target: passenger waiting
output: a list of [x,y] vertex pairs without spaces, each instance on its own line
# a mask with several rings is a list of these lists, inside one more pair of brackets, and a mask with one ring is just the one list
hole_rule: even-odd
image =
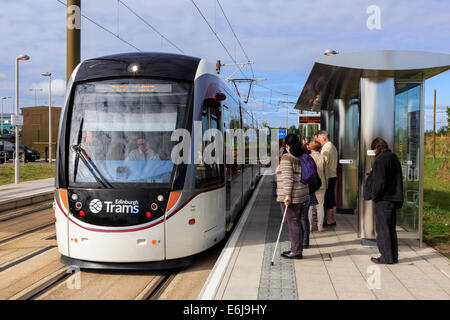
[[[319,152],[321,146],[320,142],[316,141],[310,142],[311,156],[314,160],[316,164],[317,170],[322,183],[320,189],[315,192],[315,196],[318,202],[317,209],[317,221],[318,231],[321,232],[323,231],[324,212],[324,206],[323,208],[325,193],[327,189],[328,178],[326,174],[326,166],[324,157]],[[308,214],[310,225],[310,231],[312,231],[313,213],[314,207],[310,206]]]
[[282,213],[288,206],[285,218],[289,230],[291,245],[291,250],[283,252],[281,256],[292,259],[301,259],[302,257],[304,235],[302,227],[302,215],[305,214],[304,209],[309,199],[309,189],[307,185],[301,183],[301,167],[299,158],[302,146],[298,137],[294,134],[288,134],[285,140],[287,153],[282,156],[280,163],[276,171],[277,181],[277,202],[280,202]]

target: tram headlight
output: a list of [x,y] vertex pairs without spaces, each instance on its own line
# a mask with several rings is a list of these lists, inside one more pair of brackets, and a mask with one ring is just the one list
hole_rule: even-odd
[[158,209],[158,205],[156,203],[152,203],[150,207],[152,211],[156,211]]
[[139,70],[139,66],[138,65],[133,63],[134,64],[129,65],[128,67],[128,71],[131,72],[135,73]]
[[164,196],[162,195],[158,195],[157,197],[157,201],[162,202],[164,201]]
[[74,193],[71,195],[71,199],[74,201],[77,201],[78,199],[78,195]]

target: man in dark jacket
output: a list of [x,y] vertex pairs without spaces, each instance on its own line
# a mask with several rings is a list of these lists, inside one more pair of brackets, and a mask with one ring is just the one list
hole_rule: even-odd
[[400,209],[403,204],[403,187],[402,170],[400,162],[396,155],[390,150],[386,141],[378,137],[371,143],[371,149],[375,152],[376,158],[369,176],[366,183],[370,199],[374,201],[374,213],[377,236],[376,237],[377,245],[381,256],[377,258],[371,258],[372,262],[384,264],[398,263],[398,243],[396,229],[396,209]]

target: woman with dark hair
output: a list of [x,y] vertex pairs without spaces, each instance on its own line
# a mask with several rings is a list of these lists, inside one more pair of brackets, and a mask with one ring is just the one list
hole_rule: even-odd
[[302,257],[304,232],[302,227],[301,218],[304,211],[305,204],[309,201],[309,186],[301,183],[301,167],[299,157],[302,152],[302,146],[298,137],[294,134],[288,134],[285,139],[285,147],[288,152],[281,157],[280,163],[276,171],[277,181],[277,202],[281,202],[281,207],[283,214],[287,206],[287,210],[285,218],[289,229],[291,244],[291,250],[282,253],[283,257],[294,259],[301,259]]
[[370,258],[373,263],[390,264],[398,262],[398,245],[396,229],[396,209],[400,209],[403,204],[403,185],[402,170],[400,162],[397,157],[389,148],[388,144],[384,139],[377,137],[371,144],[370,148],[374,151],[376,157],[369,175],[366,181],[364,189],[364,200],[373,200],[374,204],[374,213],[376,229],[377,234],[376,239],[378,248],[381,255],[377,258]]

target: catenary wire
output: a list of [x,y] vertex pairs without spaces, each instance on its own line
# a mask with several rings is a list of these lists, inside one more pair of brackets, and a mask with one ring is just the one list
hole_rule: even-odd
[[[219,5],[221,11],[225,18],[227,22],[229,27],[237,41],[248,62],[250,62],[250,59],[247,54],[243,47],[234,30],[219,0],[216,0],[218,5]],[[252,67],[250,63],[251,73],[252,71],[252,76],[254,79],[254,72]]]
[[[210,29],[215,36],[226,52],[232,61],[237,65],[237,63],[236,61],[231,54],[215,31],[210,24],[200,9],[197,5],[194,0],[191,0],[191,1]],[[246,74],[241,70],[240,71],[245,78],[248,78]]]
[[184,54],[187,54],[181,49],[165,36],[160,32],[153,26],[149,23],[132,9],[123,1],[121,0],[117,0],[134,15],[150,28],[162,38],[165,40],[180,52]]

